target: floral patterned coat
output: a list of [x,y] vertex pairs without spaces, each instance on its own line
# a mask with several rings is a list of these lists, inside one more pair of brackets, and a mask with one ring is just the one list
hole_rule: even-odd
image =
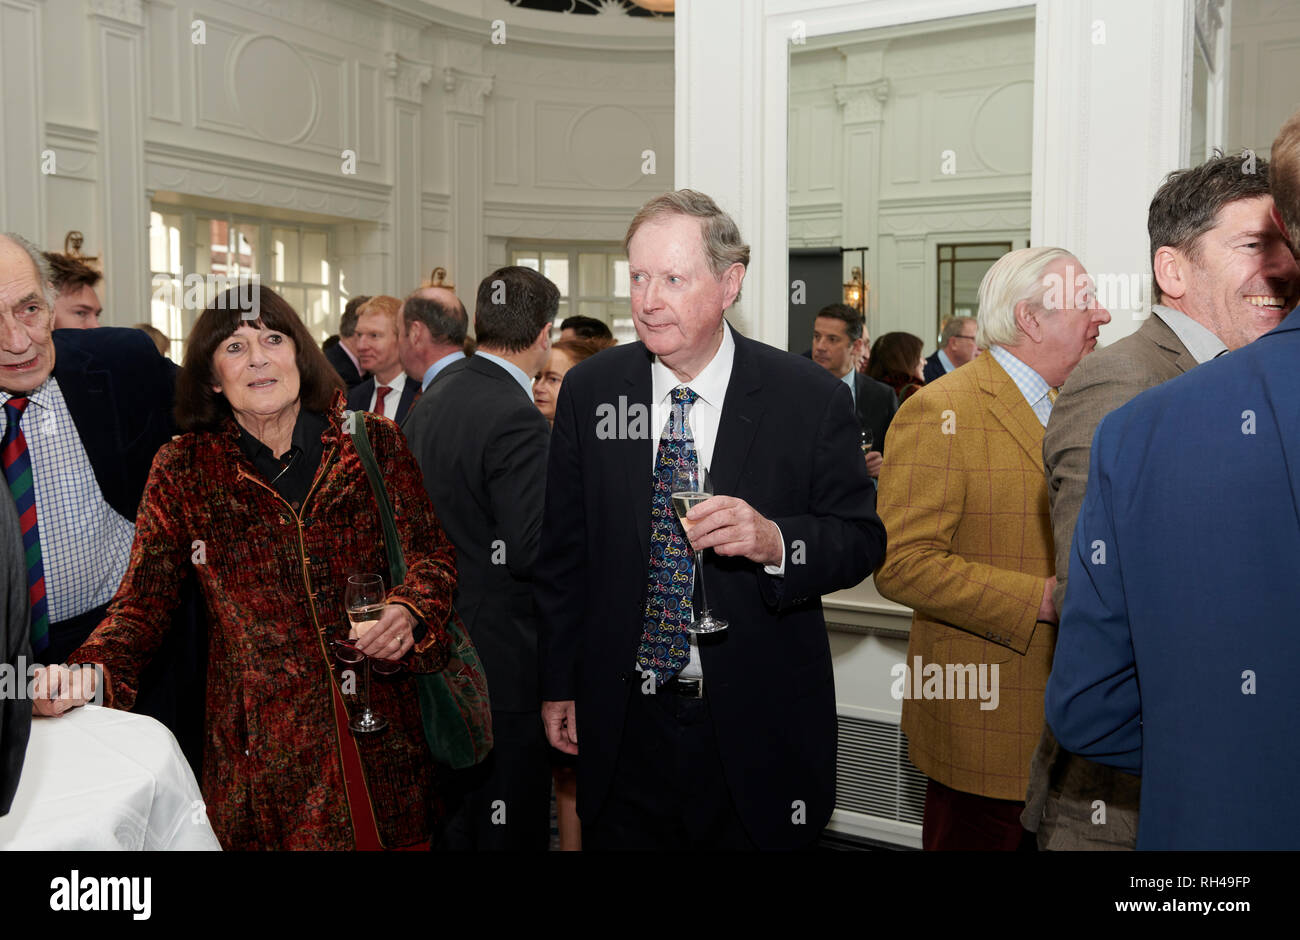
[[[345,790],[343,748],[329,683],[341,681],[328,642],[346,621],[343,592],[350,573],[388,573],[380,520],[366,474],[349,436],[342,432],[342,395],[329,413],[320,468],[298,512],[269,486],[240,449],[234,420],[221,432],[183,434],[162,448],[155,458],[139,511],[130,567],[104,621],[69,661],[103,663],[107,680],[107,702],[114,707],[131,708],[142,670],[163,638],[183,577],[197,576],[210,616],[203,792],[217,837],[225,848],[351,849],[357,837],[349,807],[367,804]],[[406,660],[412,671],[435,672],[446,664],[450,643],[445,629],[455,581],[454,549],[437,522],[421,473],[395,423],[364,413],[366,431],[385,480],[409,570],[405,582],[387,594],[422,618],[430,630]],[[406,671],[371,681],[373,708],[390,722],[386,732],[355,736],[375,825],[386,848],[428,840],[439,811],[432,760],[424,738],[413,677]],[[351,710],[358,696],[344,696]]]

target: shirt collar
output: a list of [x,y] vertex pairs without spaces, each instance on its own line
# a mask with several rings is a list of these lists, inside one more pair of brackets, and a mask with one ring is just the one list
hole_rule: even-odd
[[424,375],[422,381],[422,390],[427,389],[429,385],[443,369],[460,359],[466,358],[463,350],[457,350],[439,359],[429,366]]
[[1161,305],[1153,305],[1152,310],[1173,332],[1200,365],[1227,351],[1226,345],[1211,331],[1203,325],[1180,311]]
[[856,373],[856,369],[852,368],[840,379],[849,387],[851,395],[856,405],[856,383],[855,379]]
[[386,383],[380,381],[377,376],[374,378],[376,390],[380,387],[387,387],[399,395],[403,392],[407,377],[404,372],[399,372],[393,379]]
[[655,358],[652,364],[652,401],[657,405],[663,404],[673,389],[683,385],[688,386],[698,397],[720,412],[722,408],[734,360],[735,346],[730,327],[724,319],[722,343],[711,361],[689,382],[680,382],[670,369]]
[[480,356],[496,364],[506,370],[521,387],[528,398],[532,400],[532,379],[520,367],[505,359],[477,349],[475,355]]
[[938,350],[938,359],[945,369],[945,373],[953,371],[956,367],[947,356],[945,351],[942,348]]
[[53,407],[52,396],[60,394],[56,378],[51,374],[43,383],[31,392],[15,394],[0,389],[0,407],[14,397],[26,397],[29,401],[29,407],[34,405],[42,409],[47,409]]
[[1007,349],[999,345],[990,346],[990,352],[1015,383],[1031,408],[1049,393],[1051,387],[1037,372]]
[[[291,437],[291,449],[296,447],[301,451],[310,453],[314,446],[320,447],[322,434],[328,429],[328,422],[325,416],[300,407]],[[259,456],[268,456],[278,459],[278,455],[273,454],[270,448],[236,421],[239,433],[238,443],[240,448],[254,462]]]

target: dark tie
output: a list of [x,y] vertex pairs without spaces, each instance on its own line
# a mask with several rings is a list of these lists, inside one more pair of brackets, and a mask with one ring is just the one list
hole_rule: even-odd
[[688,419],[690,409],[698,397],[690,388],[680,387],[672,392],[673,404],[660,441],[655,464],[651,511],[651,536],[647,596],[642,640],[637,655],[638,669],[655,673],[657,686],[668,681],[688,663],[690,651],[686,626],[692,621],[693,552],[680,527],[671,504],[671,493],[674,472],[678,467],[697,467],[696,449]]
[[37,522],[33,471],[25,436],[20,426],[21,418],[30,400],[24,397],[15,397],[4,404],[7,422],[5,434],[0,441],[0,458],[3,462],[4,475],[15,502],[19,516],[28,578],[31,619],[31,635],[33,652],[39,655],[49,646],[49,618],[42,558]]
[[372,412],[380,415],[384,415],[384,402],[386,397],[393,389],[387,386],[378,386],[376,389],[376,399]]

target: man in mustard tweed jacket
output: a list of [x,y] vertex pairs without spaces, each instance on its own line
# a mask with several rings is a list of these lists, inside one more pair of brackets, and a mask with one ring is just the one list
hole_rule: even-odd
[[1019,823],[1030,763],[1044,723],[1043,697],[1055,642],[1055,559],[1047,492],[1041,461],[1043,434],[1057,390],[1084,355],[1095,348],[1099,327],[1110,319],[1094,296],[1092,282],[1078,260],[1060,248],[1031,248],[1010,252],[992,266],[981,283],[978,340],[989,352],[922,389],[899,409],[887,437],[891,456],[879,477],[878,512],[888,532],[888,551],[875,580],[882,595],[914,610],[907,661],[895,669],[894,696],[903,698],[902,727],[909,739],[911,760],[929,777],[922,835],[925,849],[1015,849],[1033,844]]

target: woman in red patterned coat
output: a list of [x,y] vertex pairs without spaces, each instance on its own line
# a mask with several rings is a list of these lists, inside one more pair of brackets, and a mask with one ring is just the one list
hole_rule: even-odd
[[409,571],[404,584],[391,588],[380,621],[355,645],[372,658],[402,661],[407,668],[371,683],[372,706],[388,723],[387,731],[353,735],[346,716],[356,697],[332,660],[330,641],[346,622],[344,591],[349,574],[388,572],[379,516],[366,474],[344,425],[341,382],[291,307],[274,292],[262,286],[250,297],[234,289],[216,298],[193,327],[177,391],[177,419],[184,433],[159,450],[139,512],[129,569],[103,623],[68,662],[103,663],[108,705],[131,708],[142,670],[162,640],[183,577],[197,577],[207,606],[210,631],[203,786],[209,817],[223,846],[229,849],[374,849],[426,845],[441,810],[411,672],[436,672],[446,664],[450,642],[444,629],[456,576],[452,546],[438,524],[415,462],[398,427],[382,417],[360,413],[388,490]]

